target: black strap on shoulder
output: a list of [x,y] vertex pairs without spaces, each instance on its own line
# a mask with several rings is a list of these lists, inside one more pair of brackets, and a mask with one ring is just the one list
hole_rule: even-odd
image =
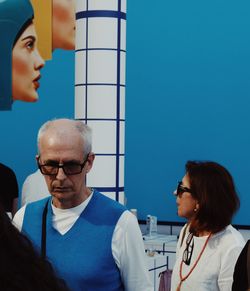
[[41,244],[41,254],[42,258],[46,259],[46,222],[47,218],[48,206],[49,200],[48,200],[45,205],[42,216],[42,227]]
[[247,269],[248,283],[248,291],[250,288],[250,239],[248,242],[247,257]]

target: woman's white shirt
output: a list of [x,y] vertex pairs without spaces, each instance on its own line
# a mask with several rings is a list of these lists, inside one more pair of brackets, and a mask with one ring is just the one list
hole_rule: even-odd
[[[234,267],[238,257],[245,243],[245,242],[242,236],[236,229],[229,225],[222,231],[211,236],[205,249],[197,265],[187,279],[181,284],[181,291],[199,290],[200,291],[230,291],[232,286]],[[183,252],[186,246],[186,241],[189,231],[187,230],[181,247],[181,242],[185,227],[184,227],[181,232],[177,246],[176,261],[173,271],[171,287],[171,291],[176,291],[178,285],[180,281],[180,276],[179,274],[182,257]],[[194,244],[193,253],[191,258],[191,262],[189,266],[183,263],[182,272],[182,277],[188,274],[194,263],[198,257],[205,243],[207,236],[199,237],[194,236]]]

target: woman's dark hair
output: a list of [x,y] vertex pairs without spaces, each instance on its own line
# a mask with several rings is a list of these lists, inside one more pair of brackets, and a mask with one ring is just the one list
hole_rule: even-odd
[[57,278],[51,265],[47,260],[42,259],[40,255],[37,254],[28,238],[18,231],[12,224],[9,218],[4,211],[2,205],[0,205],[0,290],[7,291],[46,291],[66,291],[68,289],[63,281]]
[[188,161],[186,164],[186,172],[188,177],[193,198],[197,200],[199,205],[199,208],[194,217],[190,223],[190,231],[194,233],[198,233],[202,231],[208,231],[214,233],[218,232],[222,230],[231,223],[232,218],[234,214],[238,209],[240,204],[232,176],[224,167],[217,163],[209,161],[204,162],[200,161]]
[[22,26],[18,32],[13,43],[13,49],[17,41],[22,34],[28,26],[32,24],[33,22],[33,17],[29,19],[22,25]]

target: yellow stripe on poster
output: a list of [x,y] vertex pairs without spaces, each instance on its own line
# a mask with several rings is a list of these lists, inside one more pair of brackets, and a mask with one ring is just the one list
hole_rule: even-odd
[[41,55],[45,60],[49,60],[52,59],[52,0],[31,0],[34,10],[34,21],[38,38],[38,48]]

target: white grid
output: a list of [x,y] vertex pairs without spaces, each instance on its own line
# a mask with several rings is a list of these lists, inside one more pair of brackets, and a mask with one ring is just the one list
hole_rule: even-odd
[[76,11],[76,54],[75,58],[76,62],[75,73],[75,119],[81,119],[89,125],[93,130],[93,151],[97,154],[92,171],[87,175],[87,185],[92,187],[104,189],[101,192],[120,201],[121,203],[125,203],[124,188],[124,155],[125,133],[125,71],[126,49],[126,0],[77,0]]

